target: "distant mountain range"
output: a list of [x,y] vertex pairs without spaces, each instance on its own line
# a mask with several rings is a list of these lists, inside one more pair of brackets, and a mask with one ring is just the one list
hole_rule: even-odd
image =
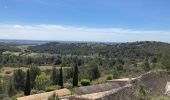
[[52,41],[48,40],[50,41],[46,40],[19,40],[5,39],[0,39],[0,43],[11,44],[26,45],[39,45],[51,42],[67,43],[69,44],[72,43],[88,43],[86,42],[91,43],[97,43],[112,44],[119,44],[119,42],[96,42],[82,41]]

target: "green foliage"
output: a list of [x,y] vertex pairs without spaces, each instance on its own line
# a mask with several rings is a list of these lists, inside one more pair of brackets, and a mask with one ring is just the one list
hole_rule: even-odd
[[78,69],[78,65],[76,60],[76,63],[74,69],[73,82],[73,87],[78,86],[78,72],[79,74]]
[[45,90],[45,86],[46,87],[50,85],[50,78],[45,74],[43,73],[41,74],[36,77],[35,84],[36,89],[41,90]]
[[53,85],[57,85],[58,83],[58,77],[57,73],[56,68],[57,67],[53,66],[51,74],[51,78],[52,82]]
[[2,94],[4,89],[3,85],[3,81],[4,80],[0,79],[0,94]]
[[141,83],[138,83],[137,90],[136,89],[136,94],[137,100],[151,100],[151,98],[149,90],[144,87]]
[[55,59],[54,64],[55,65],[60,65],[62,63],[61,58],[61,56],[59,56]]
[[90,77],[91,81],[92,80],[96,79],[100,77],[100,73],[98,67],[98,66],[95,62],[91,62],[90,67],[89,73]]
[[108,75],[107,78],[107,80],[112,80],[113,79],[113,75]]
[[24,87],[25,79],[25,73],[22,69],[18,69],[14,71],[13,80],[14,78],[14,85],[17,90],[24,90],[25,85]]
[[72,84],[70,83],[66,83],[65,82],[64,87],[68,89],[72,89]]
[[60,70],[59,79],[59,84],[61,87],[62,89],[63,87],[63,70],[61,66]]
[[144,71],[148,71],[151,70],[151,67],[148,61],[149,60],[145,60],[142,66],[144,70]]
[[164,66],[162,67],[169,71],[170,69],[170,50],[165,51],[162,55],[161,60],[161,64]]
[[45,88],[45,92],[53,91],[59,88],[55,85],[51,85],[46,87]]
[[119,74],[117,70],[114,70],[113,73],[113,77],[111,78],[116,79],[119,77]]
[[39,67],[35,66],[31,66],[30,69],[30,77],[31,87],[33,88],[35,85],[35,80],[37,76],[41,74],[41,71]]
[[39,91],[35,89],[31,89],[31,96],[33,94],[37,94],[38,92]]
[[[14,51],[10,52],[4,52],[3,48],[0,49],[5,53],[0,53],[0,68],[1,66],[0,73],[5,75],[11,72],[4,70],[5,66],[16,67],[20,66],[27,67],[33,65],[30,68],[30,74],[31,88],[37,89],[36,82],[37,76],[41,76],[41,70],[39,68],[34,66],[49,66],[56,65],[56,70],[51,68],[51,67],[47,69],[42,71],[45,72],[49,82],[40,90],[44,90],[46,86],[47,88],[51,82],[53,84],[59,83],[62,88],[65,82],[64,86],[70,88],[70,83],[72,86],[75,79],[78,85],[78,80],[89,79],[92,84],[96,84],[103,83],[107,81],[106,79],[111,79],[111,77],[116,78],[122,77],[126,77],[129,75],[136,76],[147,71],[152,70],[154,66],[166,69],[170,69],[169,65],[170,65],[169,55],[168,51],[164,52],[165,49],[170,48],[170,45],[166,43],[156,42],[149,42],[144,42],[122,43],[118,44],[92,43],[51,43],[30,47],[27,49],[31,50],[31,53],[24,53],[18,52],[17,56]],[[15,88],[20,88],[16,90],[18,91],[23,90],[23,86],[25,81],[25,76],[22,72],[16,73],[14,71],[15,76],[13,84]],[[72,67],[73,63],[77,63],[79,73],[77,74],[76,68],[65,68],[63,67]],[[0,90],[4,91],[3,86],[0,86]],[[62,69],[57,67],[62,65]],[[7,85],[5,81],[3,84]],[[159,55],[163,52],[162,56]],[[143,59],[148,59],[146,61]],[[48,75],[51,76],[52,77],[48,77]],[[40,85],[41,87],[45,85]],[[36,55],[33,54],[36,52]],[[25,67],[24,70],[25,72]]]
[[10,97],[14,95],[15,93],[16,95],[16,91],[13,83],[13,78],[10,78],[10,79],[7,86],[7,92],[9,96]]
[[80,83],[81,83],[82,86],[86,86],[90,85],[91,81],[90,83],[90,80],[86,79],[82,79]]
[[30,76],[30,72],[31,71],[27,70],[27,75],[25,85],[24,95],[27,95],[25,96],[30,95],[31,89]]

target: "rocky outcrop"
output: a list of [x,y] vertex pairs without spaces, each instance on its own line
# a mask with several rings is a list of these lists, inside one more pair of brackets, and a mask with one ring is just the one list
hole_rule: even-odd
[[[120,89],[116,92],[110,95],[107,95],[103,97],[102,96],[102,100],[109,100],[137,100],[136,93],[137,88],[138,84],[141,84],[151,92],[149,93],[153,96],[161,96],[165,94],[165,88],[168,81],[170,81],[170,77],[168,73],[164,71],[154,72],[156,71],[153,71],[146,73],[140,76],[134,80],[129,83],[132,85],[126,86],[125,86]],[[101,98],[99,99],[97,100],[101,100]]]
[[153,96],[160,96],[165,95],[165,90],[166,92],[165,88],[167,83],[168,82],[170,81],[170,77],[168,72],[164,71],[151,71],[149,72],[144,74],[131,81],[130,83],[122,87],[116,88],[118,89],[113,89],[108,91],[104,94],[101,96],[97,98],[93,98],[93,97],[90,99],[90,96],[88,99],[84,98],[77,98],[80,100],[134,100],[138,100],[136,94],[137,88],[138,90],[138,85],[141,84],[149,91],[150,91],[149,94]]

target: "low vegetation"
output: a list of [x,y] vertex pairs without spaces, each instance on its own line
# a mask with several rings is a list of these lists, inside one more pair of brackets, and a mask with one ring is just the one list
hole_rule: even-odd
[[[166,70],[170,70],[169,64],[170,60],[170,54],[169,52],[170,46],[168,43],[156,42],[149,42],[138,42],[117,44],[93,43],[49,43],[41,45],[34,46],[28,47],[27,51],[21,51],[14,45],[9,45],[5,44],[6,49],[0,49],[0,85],[0,98],[15,98],[18,96],[44,92],[51,91],[65,87],[73,91],[75,87],[92,85],[93,84],[105,83],[108,80],[124,77],[135,77],[141,74],[150,70],[161,69]],[[140,87],[139,91],[143,91],[143,94],[138,92],[138,96],[145,95],[145,91]],[[55,95],[50,98],[57,98]]]

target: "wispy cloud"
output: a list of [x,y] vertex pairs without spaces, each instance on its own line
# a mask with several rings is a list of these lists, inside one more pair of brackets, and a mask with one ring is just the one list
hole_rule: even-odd
[[136,30],[132,29],[114,28],[98,28],[78,27],[71,26],[57,25],[48,25],[44,24],[38,25],[11,25],[7,24],[9,25],[0,25],[0,38],[3,39],[20,39],[39,40],[58,40],[77,41],[92,41],[115,42],[123,42],[142,41],[146,41],[144,40],[153,41],[157,41],[170,42],[170,31],[156,30]]

